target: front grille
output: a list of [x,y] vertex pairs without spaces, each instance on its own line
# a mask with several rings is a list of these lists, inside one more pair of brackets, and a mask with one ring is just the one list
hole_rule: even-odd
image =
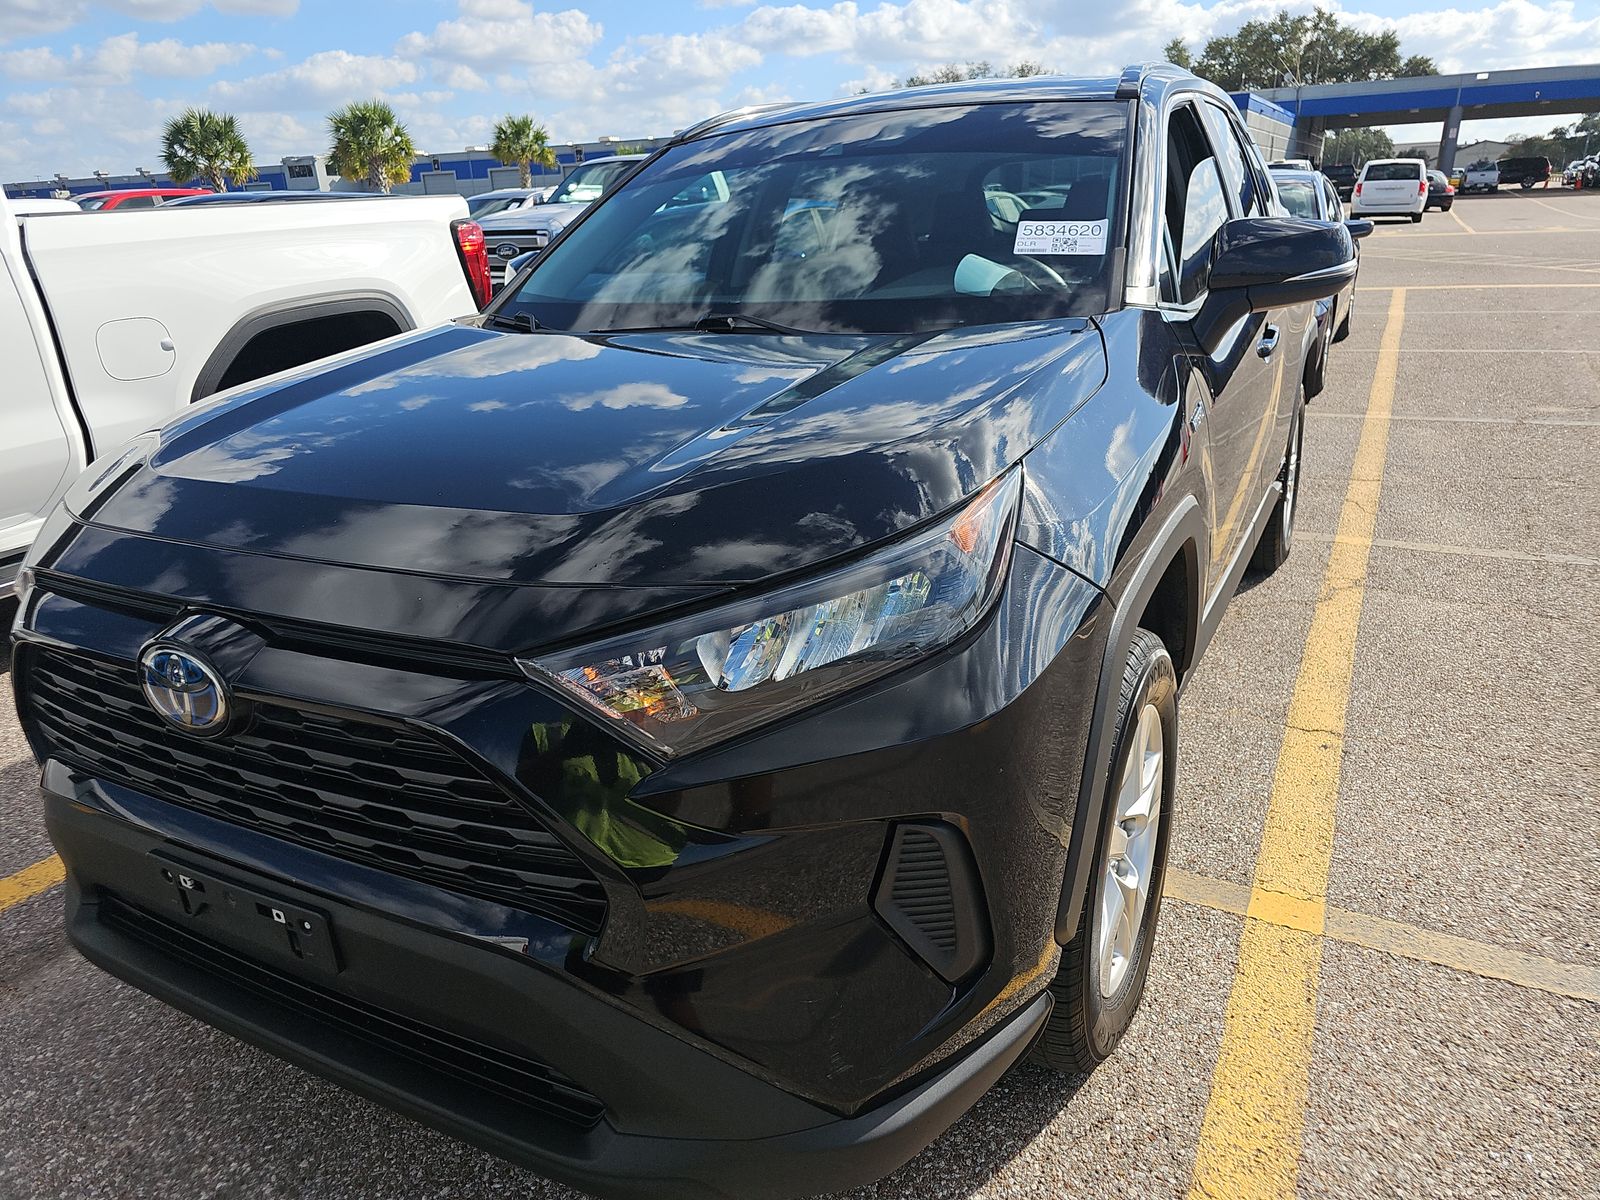
[[169,956],[291,1011],[298,1022],[312,1020],[463,1082],[584,1127],[593,1127],[605,1110],[598,1099],[553,1068],[533,1058],[492,1047],[281,972],[200,937],[178,925],[101,892],[97,908],[100,922]]
[[52,649],[29,647],[18,667],[26,711],[47,754],[64,764],[186,808],[348,860],[557,920],[583,933],[598,933],[605,915],[604,892],[587,867],[520,802],[443,743],[406,728],[268,703],[255,704],[243,729],[216,739],[199,739],[171,727],[149,707],[130,664],[115,664]]
[[518,254],[543,249],[549,240],[548,230],[536,229],[502,232],[486,231],[486,245],[490,260],[493,277],[497,287],[508,278],[508,258],[499,257],[498,247],[505,245],[516,245]]

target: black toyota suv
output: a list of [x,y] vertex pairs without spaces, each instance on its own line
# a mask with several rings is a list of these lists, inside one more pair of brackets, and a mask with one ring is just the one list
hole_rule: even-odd
[[1110,1055],[1144,991],[1175,805],[1179,698],[1248,562],[1271,570],[1291,549],[1313,305],[1349,283],[1356,264],[1346,226],[1282,216],[1262,163],[1224,92],[1161,65],[1109,78],[982,81],[728,115],[681,134],[582,215],[477,318],[397,338],[231,392],[97,460],[49,521],[24,568],[14,663],[19,715],[41,765],[44,815],[68,872],[66,919],[74,945],[107,971],[249,1042],[548,1175],[607,1196],[788,1196],[858,1184],[890,1171],[938,1135],[1024,1054],[1076,1073]]

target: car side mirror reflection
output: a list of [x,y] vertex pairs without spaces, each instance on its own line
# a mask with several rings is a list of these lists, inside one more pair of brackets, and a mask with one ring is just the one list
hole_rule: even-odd
[[1352,218],[1343,222],[1352,239],[1361,239],[1371,235],[1376,225],[1372,220],[1364,218]]
[[1288,217],[1250,217],[1229,221],[1219,230],[1214,241],[1208,296],[1190,324],[1204,352],[1214,355],[1227,331],[1248,314],[1320,300],[1334,295],[1355,279],[1358,263],[1352,232],[1342,222],[1324,222]]

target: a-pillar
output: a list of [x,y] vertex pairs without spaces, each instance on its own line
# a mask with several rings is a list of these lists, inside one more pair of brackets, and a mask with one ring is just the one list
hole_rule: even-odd
[[1449,112],[1444,123],[1436,168],[1447,173],[1454,169],[1461,121],[1463,117],[1463,108],[1457,104]]

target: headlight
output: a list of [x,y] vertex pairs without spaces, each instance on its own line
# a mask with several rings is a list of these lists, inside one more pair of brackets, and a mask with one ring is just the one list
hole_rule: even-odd
[[1021,473],[1015,469],[992,483],[952,515],[851,567],[653,629],[519,662],[525,672],[581,700],[630,742],[658,755],[676,756],[730,737],[882,675],[955,640],[974,627],[998,595],[1008,559]]

